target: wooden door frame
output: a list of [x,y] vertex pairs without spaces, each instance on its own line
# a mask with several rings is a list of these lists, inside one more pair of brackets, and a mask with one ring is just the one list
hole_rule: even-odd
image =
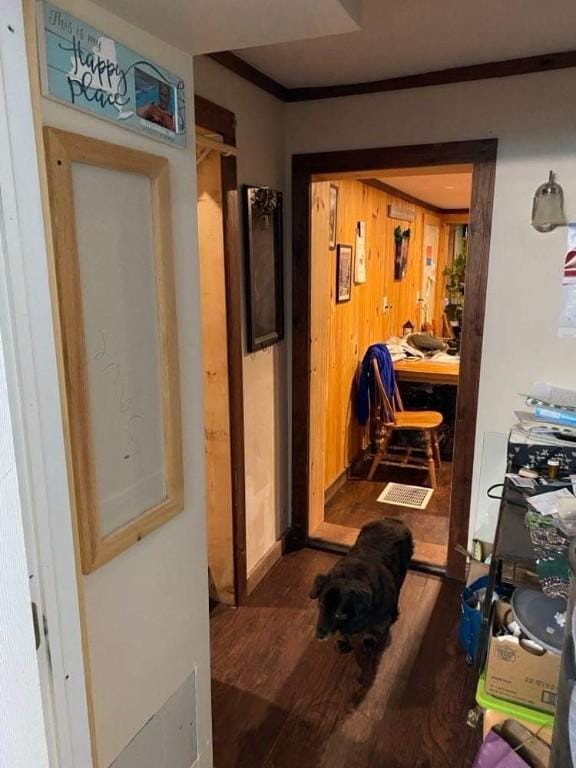
[[[237,157],[221,155],[221,168],[224,258],[225,279],[230,436],[231,462],[232,514],[235,603],[239,605],[246,601],[247,593],[246,513],[245,482],[244,421],[242,339],[242,288],[243,284],[240,242],[240,227],[237,179]],[[224,143],[236,147],[236,119],[234,113],[200,96],[195,95],[195,124],[221,135]]]
[[292,247],[293,253],[292,276],[292,494],[293,524],[289,543],[293,548],[307,546],[309,533],[310,457],[311,262],[311,183],[318,175],[360,172],[383,169],[463,164],[473,164],[472,194],[470,212],[466,301],[463,322],[462,349],[457,405],[447,569],[448,577],[462,579],[465,572],[465,559],[454,550],[457,545],[467,547],[480,370],[497,150],[497,139],[340,151],[295,155],[292,159]]

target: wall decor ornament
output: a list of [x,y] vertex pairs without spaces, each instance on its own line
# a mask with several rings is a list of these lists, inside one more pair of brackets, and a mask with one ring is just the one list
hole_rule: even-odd
[[337,220],[338,198],[338,186],[331,183],[329,193],[329,250],[335,250],[337,238]]
[[52,4],[44,2],[39,5],[38,22],[38,33],[42,90],[45,96],[123,127],[182,148],[186,145],[185,83],[181,78]]
[[353,247],[350,245],[338,244],[337,249],[337,274],[336,297],[336,303],[342,303],[351,300],[352,282]]
[[402,280],[407,275],[409,243],[411,232],[410,228],[403,230],[401,226],[397,226],[394,231],[395,250],[394,267],[394,280]]

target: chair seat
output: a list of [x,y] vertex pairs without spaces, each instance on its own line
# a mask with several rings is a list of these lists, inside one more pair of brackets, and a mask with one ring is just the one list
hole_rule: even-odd
[[397,411],[395,414],[395,422],[393,428],[397,430],[408,430],[412,429],[417,430],[436,429],[443,423],[443,416],[441,413],[432,411]]

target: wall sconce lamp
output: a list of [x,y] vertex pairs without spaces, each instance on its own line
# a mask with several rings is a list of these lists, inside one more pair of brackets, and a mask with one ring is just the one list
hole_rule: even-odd
[[565,225],[566,221],[564,211],[564,201],[563,191],[561,187],[555,180],[554,172],[550,170],[549,180],[545,183],[539,186],[534,195],[532,213],[532,226],[538,231],[544,233],[553,231],[556,227]]

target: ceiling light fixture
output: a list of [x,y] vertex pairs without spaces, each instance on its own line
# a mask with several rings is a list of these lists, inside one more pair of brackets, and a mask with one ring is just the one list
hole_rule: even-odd
[[547,182],[539,186],[534,195],[532,213],[532,226],[538,231],[544,233],[553,231],[556,227],[565,225],[566,221],[564,211],[564,199],[562,187],[556,182],[554,172],[550,171],[549,178]]

